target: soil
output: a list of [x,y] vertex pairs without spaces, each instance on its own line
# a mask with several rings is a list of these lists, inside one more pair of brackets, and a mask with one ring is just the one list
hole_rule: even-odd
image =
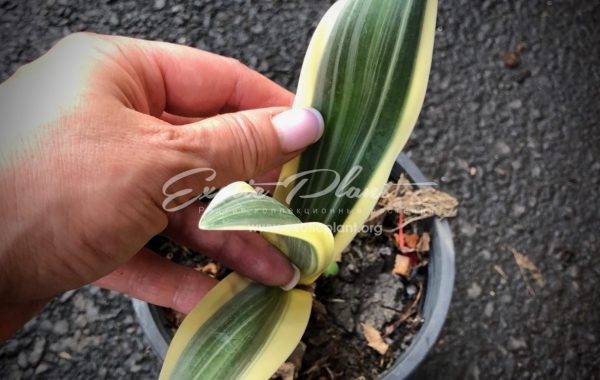
[[[423,323],[419,311],[427,275],[427,253],[411,253],[412,270],[406,277],[393,273],[396,255],[401,254],[393,230],[398,224],[398,214],[389,211],[383,218],[384,232],[378,236],[366,233],[359,234],[342,256],[337,275],[318,279],[312,313],[308,328],[303,337],[301,345],[290,362],[295,362],[296,379],[375,379],[392,366],[396,358],[404,352]],[[161,237],[157,237],[150,244],[151,248],[176,262],[202,270],[214,272],[217,278],[223,278],[228,270],[189,249],[176,245]],[[362,328],[365,323],[372,325],[382,336],[389,348],[384,355],[369,347]],[[428,222],[418,221],[403,228],[405,234],[416,233],[419,237],[427,230]],[[184,316],[165,308],[167,321],[174,333]],[[284,379],[276,375],[273,379]]]
[[[419,261],[408,276],[400,276],[393,273],[395,258],[398,252],[393,236],[386,234],[379,236],[360,234],[352,243],[349,250],[343,254],[339,273],[332,277],[318,279],[316,290],[316,298],[308,328],[301,340],[307,345],[298,379],[375,379],[393,365],[395,359],[405,351],[422,324],[419,308],[427,273],[426,267],[427,263],[426,255],[419,257]],[[382,355],[370,347],[363,333],[363,326],[368,323],[381,333],[390,348]],[[388,223],[397,219],[396,213],[390,213],[386,219]],[[425,222],[418,222],[418,233],[422,233]],[[405,230],[410,231],[414,226],[408,226]]]

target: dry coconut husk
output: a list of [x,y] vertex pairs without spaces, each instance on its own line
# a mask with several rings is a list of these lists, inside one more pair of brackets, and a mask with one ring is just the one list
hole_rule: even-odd
[[380,198],[375,208],[370,215],[367,222],[372,222],[381,218],[386,213],[390,211],[394,211],[405,215],[403,224],[396,229],[407,226],[415,221],[432,217],[445,218],[455,217],[457,212],[458,201],[455,197],[431,187],[426,187],[415,190],[410,182],[402,175],[397,183],[390,182],[385,185]]

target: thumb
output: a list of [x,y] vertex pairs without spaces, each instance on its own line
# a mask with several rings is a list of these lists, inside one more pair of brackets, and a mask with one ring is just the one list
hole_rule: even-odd
[[215,170],[216,176],[212,184],[216,186],[222,186],[234,181],[253,178],[279,166],[288,161],[309,145],[315,142],[323,135],[324,123],[322,116],[317,110],[310,108],[287,109],[283,108],[267,108],[219,115],[184,127],[192,131],[194,144],[199,144],[196,153],[203,163],[208,163]]

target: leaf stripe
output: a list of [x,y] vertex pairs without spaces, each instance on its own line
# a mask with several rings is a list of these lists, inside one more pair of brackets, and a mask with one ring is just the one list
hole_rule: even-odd
[[[371,141],[375,132],[376,132],[387,102],[379,101],[368,129],[365,139],[367,141]],[[394,77],[394,69],[386,71],[385,79],[380,97],[387,100],[389,97]],[[384,37],[378,40],[378,43],[373,45],[369,50],[376,50],[375,53],[368,54],[369,60],[380,55],[378,54],[386,45],[380,41],[390,39],[391,28],[383,28]],[[400,55],[405,40],[401,38],[397,38],[393,51],[390,67],[395,68],[399,60]],[[362,144],[359,148],[358,152],[355,156],[350,167],[353,167],[360,164],[368,149],[370,148],[368,144]],[[409,12],[403,12],[399,35],[404,35],[408,24],[407,19],[410,14]],[[334,209],[339,208],[339,204],[343,198],[337,197],[333,199],[332,208]],[[371,92],[367,92],[369,98],[375,95]],[[408,7],[409,9],[413,0],[408,0]],[[370,74],[376,77],[377,69]],[[393,12],[389,12],[387,16],[395,14]],[[365,103],[370,104],[370,99]],[[383,26],[387,22],[382,22]],[[376,64],[381,64],[381,62],[376,62]]]
[[[278,320],[284,310],[285,304],[282,289],[252,283],[246,288],[234,296],[207,321],[201,327],[190,340],[181,355],[179,361],[188,365],[177,366],[171,375],[171,379],[189,378],[198,379],[235,379],[250,365],[252,356],[261,349],[270,333],[273,323]],[[235,363],[230,360],[233,356],[238,359]]]
[[279,289],[257,284],[232,272],[224,279],[206,296],[202,299],[181,325],[172,341],[160,375],[161,380],[205,380],[267,379],[291,353],[300,339],[310,317],[312,294],[306,291],[297,289],[286,292]]

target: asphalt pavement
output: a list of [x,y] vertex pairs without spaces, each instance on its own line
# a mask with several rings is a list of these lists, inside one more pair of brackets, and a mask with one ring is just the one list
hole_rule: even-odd
[[[461,200],[459,217],[452,221],[457,254],[457,275],[453,302],[442,336],[414,378],[421,379],[600,379],[600,367],[600,160],[600,1],[440,1],[433,66],[427,97],[418,124],[406,151],[428,177]],[[60,0],[38,1],[0,0],[0,79],[7,79],[18,67],[45,53],[61,36],[84,30],[180,43],[235,57],[293,91],[311,31],[332,0],[315,0],[75,1]],[[160,366],[143,337],[127,298],[91,286],[58,297],[37,317],[0,348],[0,379],[155,378]]]

